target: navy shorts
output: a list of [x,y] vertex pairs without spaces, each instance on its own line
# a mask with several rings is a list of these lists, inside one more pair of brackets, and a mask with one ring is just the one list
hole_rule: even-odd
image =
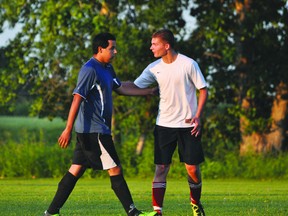
[[180,161],[190,165],[198,165],[204,161],[204,155],[201,142],[201,134],[196,137],[193,135],[191,133],[192,128],[172,128],[164,127],[156,125],[154,132],[154,164],[164,164],[166,165],[171,164],[173,155],[178,143],[178,149],[179,157]]
[[74,151],[73,164],[82,165],[87,168],[92,168],[96,170],[107,170],[114,167],[120,165],[120,161],[117,154],[111,134],[88,133],[77,133],[77,141],[76,146]]

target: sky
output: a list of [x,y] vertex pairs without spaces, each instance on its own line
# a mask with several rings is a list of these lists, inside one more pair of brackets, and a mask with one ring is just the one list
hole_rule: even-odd
[[[16,27],[14,28],[9,28],[7,24],[4,23],[3,31],[4,32],[0,34],[0,47],[7,45],[9,39],[13,39],[17,33],[17,32],[21,30],[21,25],[16,25]],[[183,11],[183,16],[186,21],[187,22],[185,27],[188,29],[188,33],[192,33],[191,32],[194,28],[195,19],[189,15],[190,10],[190,7]],[[187,25],[188,22],[190,26]]]
[[9,39],[13,39],[17,33],[21,28],[18,24],[15,28],[12,28],[14,29],[8,28],[8,26],[4,24],[3,33],[0,34],[0,47],[3,46],[7,45]]

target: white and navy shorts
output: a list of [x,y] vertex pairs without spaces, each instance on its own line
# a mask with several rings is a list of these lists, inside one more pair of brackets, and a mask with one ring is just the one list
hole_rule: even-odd
[[164,164],[166,165],[171,164],[173,155],[178,143],[178,148],[179,158],[180,162],[183,162],[190,165],[198,165],[204,161],[204,155],[201,142],[201,134],[196,137],[190,133],[193,127],[187,128],[170,128],[156,125],[154,132],[154,164]]
[[73,160],[72,164],[82,165],[87,168],[91,168],[95,170],[107,170],[115,167],[120,165],[120,161],[113,142],[111,134],[88,133],[77,133],[77,141],[76,146],[74,152]]

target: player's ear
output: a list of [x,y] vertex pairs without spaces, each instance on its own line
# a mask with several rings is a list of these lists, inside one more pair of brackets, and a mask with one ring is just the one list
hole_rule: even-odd
[[100,46],[98,46],[98,53],[102,53],[102,49],[104,49]]
[[168,50],[170,49],[170,44],[168,43],[165,44],[165,49]]

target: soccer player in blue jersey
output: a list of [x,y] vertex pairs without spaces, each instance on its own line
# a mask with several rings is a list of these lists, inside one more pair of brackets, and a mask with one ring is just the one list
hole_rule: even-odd
[[127,184],[123,176],[119,159],[115,149],[111,134],[112,102],[112,92],[113,90],[122,95],[146,95],[154,93],[154,89],[135,89],[131,90],[122,86],[120,81],[117,77],[111,64],[111,61],[117,53],[115,36],[108,33],[102,33],[95,36],[93,40],[93,57],[84,64],[79,73],[76,87],[73,92],[73,100],[70,109],[67,122],[66,127],[58,139],[59,144],[61,148],[67,148],[71,140],[72,129],[75,121],[75,129],[77,136],[77,140],[72,163],[68,171],[59,182],[57,191],[49,207],[44,214],[46,216],[58,216],[61,208],[68,198],[78,180],[83,174],[87,168],[92,168],[96,170],[107,170],[110,177],[111,186],[124,208],[128,216],[155,215],[155,212],[148,213],[144,213],[138,210],[135,206]]

